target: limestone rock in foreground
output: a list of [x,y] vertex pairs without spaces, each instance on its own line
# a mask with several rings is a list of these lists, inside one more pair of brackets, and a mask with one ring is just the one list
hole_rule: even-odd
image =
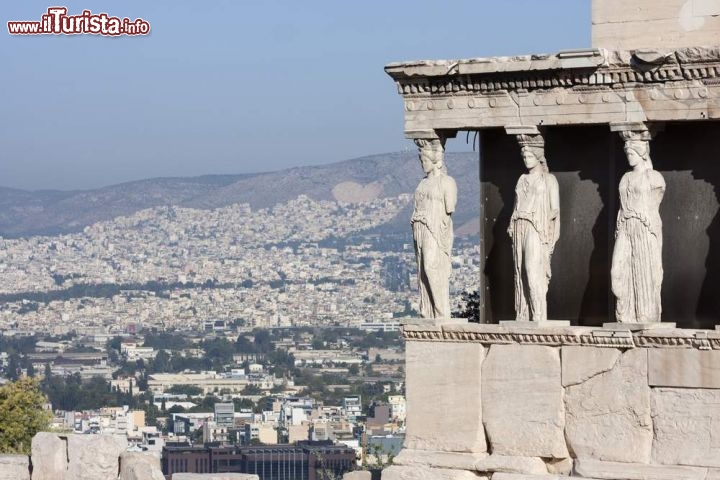
[[708,470],[694,467],[671,466],[657,465],[650,465],[635,463],[607,462],[589,459],[577,459],[575,462],[575,473],[583,477],[594,478],[604,480],[616,480],[620,479],[627,480],[705,480]]
[[76,434],[67,436],[68,446],[68,464],[67,479],[78,480],[117,480],[119,472],[119,456],[128,448],[127,440],[123,437],[111,435],[90,435]]
[[720,395],[720,390],[709,389],[655,388],[652,392],[652,413],[654,422],[655,436],[652,451],[652,456],[655,462],[663,464],[674,464],[711,467],[720,467]]
[[[647,383],[647,349],[633,349],[622,354],[614,368],[590,378],[582,383],[567,388],[565,399],[567,414],[566,436],[569,447],[577,458],[592,458],[600,460],[624,462],[649,463],[653,437],[653,428],[650,407],[650,388]],[[583,357],[581,353],[571,361],[582,362]],[[563,361],[570,361],[569,357],[564,357]]]
[[482,415],[492,454],[516,456],[564,458],[569,456],[564,437],[565,411],[561,381],[561,368],[559,350],[553,347],[529,345],[491,345],[482,369]]
[[160,458],[156,455],[152,453],[142,452],[122,452],[120,456],[120,475],[118,480],[166,480],[161,469]]
[[31,445],[31,454],[33,469],[32,480],[63,480],[71,477],[66,477],[68,465],[67,458],[67,441],[55,433],[45,432],[39,432],[33,437]]
[[[521,474],[501,473],[497,473],[492,476],[492,480],[566,480],[569,478],[566,476],[550,475],[541,475]],[[584,477],[584,480],[596,480],[598,479],[593,479]]]
[[381,479],[384,480],[489,480],[488,477],[478,475],[466,470],[456,470],[432,468],[416,466],[390,466],[382,471]]
[[210,473],[206,474],[190,473],[176,473],[172,475],[172,480],[259,480],[258,476],[253,474],[233,473]]
[[370,471],[352,471],[354,472],[349,472],[343,475],[342,480],[371,480],[372,476]]
[[0,455],[0,480],[30,480],[29,461],[29,457],[26,455]]

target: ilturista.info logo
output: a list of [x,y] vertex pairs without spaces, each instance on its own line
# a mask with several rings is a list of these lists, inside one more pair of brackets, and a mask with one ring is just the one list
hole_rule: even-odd
[[68,15],[67,7],[50,7],[41,17],[40,21],[7,21],[8,32],[13,35],[45,35],[50,34],[63,35],[89,34],[110,36],[131,35],[147,35],[150,31],[150,23],[140,18],[133,20],[111,16],[105,13],[94,14],[89,10],[85,10],[79,15]]

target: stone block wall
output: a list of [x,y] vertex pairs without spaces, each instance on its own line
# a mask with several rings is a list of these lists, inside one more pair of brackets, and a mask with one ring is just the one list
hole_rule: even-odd
[[397,456],[394,466],[383,471],[383,480],[441,478],[450,480],[488,478],[495,480],[550,479],[568,476],[593,479],[720,479],[720,332],[704,330],[658,329],[635,332],[606,330],[590,327],[556,327],[537,329],[461,323],[426,322],[403,326],[407,345],[407,436],[404,450]]
[[611,49],[625,49],[648,48],[670,49],[684,46],[715,45],[719,42],[718,33],[720,29],[720,0],[592,0],[592,46]]
[[[128,445],[125,437],[109,435],[89,435],[61,434],[49,432],[40,432],[32,439],[31,456],[21,455],[0,455],[0,480],[166,480],[161,471],[159,454],[144,452],[126,452]],[[251,479],[257,477],[241,477]]]

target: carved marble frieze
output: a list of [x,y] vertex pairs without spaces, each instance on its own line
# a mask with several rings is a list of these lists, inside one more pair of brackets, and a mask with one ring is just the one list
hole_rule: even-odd
[[644,121],[696,120],[720,118],[720,47],[695,47],[672,51],[608,51],[600,49],[563,52],[553,55],[485,58],[454,61],[427,61],[390,64],[384,69],[395,81],[404,100],[406,135],[420,139],[432,130],[476,129],[512,125],[554,125]]
[[662,328],[638,331],[622,330],[610,330],[597,327],[579,327],[581,326],[532,328],[499,326],[495,324],[471,324],[467,323],[437,324],[429,320],[425,325],[416,321],[403,325],[402,335],[406,341],[417,342],[444,342],[494,344],[520,344],[554,346],[589,346],[613,348],[674,348],[704,350],[720,350],[720,331]]

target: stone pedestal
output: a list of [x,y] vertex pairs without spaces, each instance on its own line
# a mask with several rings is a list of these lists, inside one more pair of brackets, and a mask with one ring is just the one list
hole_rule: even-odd
[[532,321],[516,321],[511,320],[507,321],[500,321],[499,324],[506,327],[533,328],[563,327],[567,327],[570,326],[570,321],[558,320]]
[[608,323],[603,323],[603,328],[610,330],[623,330],[636,331],[660,329],[672,329],[676,328],[676,323],[668,322],[639,323],[630,323],[610,322]]
[[403,335],[407,342],[407,434],[405,447],[395,459],[395,466],[383,471],[383,479],[441,479],[548,480],[568,477],[611,480],[630,479],[720,479],[720,447],[713,434],[720,421],[720,335],[717,331],[664,328],[636,330],[610,330],[593,327],[558,327],[532,328],[512,322],[507,326],[453,322],[403,325]]

